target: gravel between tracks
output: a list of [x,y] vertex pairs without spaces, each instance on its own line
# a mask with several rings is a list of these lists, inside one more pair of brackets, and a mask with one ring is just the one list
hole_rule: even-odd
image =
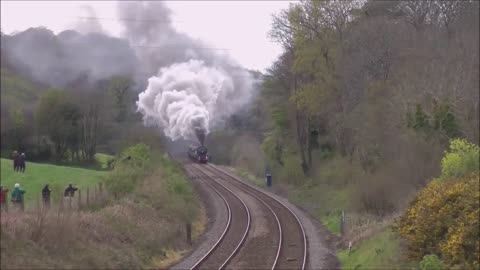
[[201,259],[204,255],[215,243],[223,232],[227,222],[228,216],[227,209],[222,199],[207,185],[203,183],[201,179],[194,177],[193,178],[189,175],[194,187],[199,194],[203,204],[206,208],[208,219],[208,223],[206,232],[196,240],[192,248],[192,252],[185,257],[182,261],[170,268],[171,269],[177,269],[181,270],[190,269],[197,261]]
[[[268,190],[260,188],[237,176],[241,180],[248,185],[252,187],[263,191],[277,199],[292,209],[298,217],[302,223],[307,236],[308,246],[307,244],[308,252],[306,269],[339,269],[341,268],[335,253],[332,240],[329,234],[321,224],[307,213],[294,205],[286,199],[275,194]],[[170,269],[188,269],[202,257],[216,241],[223,231],[224,227],[226,223],[227,211],[222,200],[218,195],[199,179],[192,179],[192,183],[202,199],[202,201],[206,207],[209,221],[208,228],[205,234],[197,239],[192,250],[194,251],[179,263]],[[231,174],[236,175],[227,168],[220,166],[215,166]]]
[[243,199],[249,208],[252,216],[252,221],[250,231],[244,244],[238,253],[226,267],[228,269],[270,269],[276,255],[279,241],[277,225],[273,215],[266,206],[249,194],[240,189],[228,181],[214,176],[219,181],[233,191],[240,197]]
[[302,223],[304,229],[307,237],[307,262],[306,269],[340,269],[341,267],[336,256],[335,250],[333,246],[332,241],[322,225],[308,214],[291,203],[287,199],[277,195],[268,190],[260,188],[256,186],[236,175],[230,169],[220,166],[214,166],[236,176],[240,180],[251,187],[265,192],[288,206],[298,217]]

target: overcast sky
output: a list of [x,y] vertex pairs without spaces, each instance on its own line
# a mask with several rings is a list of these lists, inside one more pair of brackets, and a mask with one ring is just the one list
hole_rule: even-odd
[[[281,51],[281,47],[277,44],[270,41],[267,34],[271,26],[271,15],[287,7],[291,1],[167,1],[166,5],[171,8],[174,14],[173,23],[178,31],[187,33],[192,36],[203,40],[215,48],[227,49],[231,56],[245,67],[262,71],[269,67]],[[66,29],[72,29],[78,23],[79,17],[90,16],[85,6],[92,6],[103,27],[111,35],[120,36],[122,28],[117,20],[116,7],[117,2],[111,1],[5,1],[1,0],[1,28],[4,33],[10,34],[15,31],[21,31],[31,27],[45,26],[56,33]]]

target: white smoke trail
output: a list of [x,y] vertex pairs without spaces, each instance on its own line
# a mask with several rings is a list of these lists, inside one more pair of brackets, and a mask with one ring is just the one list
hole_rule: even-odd
[[243,70],[242,80],[235,80],[222,68],[206,66],[204,62],[199,60],[191,60],[187,62],[174,64],[160,70],[159,74],[150,78],[146,90],[140,94],[137,102],[138,110],[142,113],[145,125],[161,127],[165,134],[174,141],[180,138],[191,140],[197,138],[199,130],[204,135],[209,133],[212,125],[234,112],[247,103],[250,98],[253,80],[249,76],[247,72]]

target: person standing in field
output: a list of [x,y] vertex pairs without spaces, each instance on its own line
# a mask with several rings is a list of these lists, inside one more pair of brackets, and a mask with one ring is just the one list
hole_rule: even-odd
[[18,207],[23,211],[24,209],[24,195],[26,192],[26,191],[20,188],[20,184],[18,183],[16,183],[12,192],[12,197],[11,199],[12,203]]
[[70,183],[68,187],[65,189],[64,193],[64,197],[66,197],[73,198],[74,196],[75,191],[79,190],[77,189],[79,188],[72,187],[74,186]]
[[44,206],[46,209],[50,208],[50,197],[51,189],[49,188],[49,184],[46,184],[42,190],[42,195]]
[[12,157],[13,161],[13,165],[14,171],[18,171],[18,168],[19,156],[18,152],[16,151],[17,150],[13,151]]
[[25,172],[26,163],[25,159],[26,159],[25,153],[21,153],[19,160],[19,164],[20,170],[21,172]]
[[8,210],[7,199],[7,194],[9,191],[9,189],[5,188],[2,186],[0,186],[0,201],[1,209],[5,210],[6,211]]

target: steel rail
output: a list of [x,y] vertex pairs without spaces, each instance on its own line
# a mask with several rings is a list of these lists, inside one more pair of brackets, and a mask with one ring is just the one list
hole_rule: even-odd
[[210,164],[205,165],[225,175],[243,185],[261,193],[277,202],[289,211],[295,218],[301,230],[303,239],[303,260],[301,270],[305,269],[306,262],[307,256],[307,240],[305,231],[301,222],[297,215],[286,205],[282,202],[276,198],[264,191],[247,183],[235,176],[227,172],[226,172],[222,169],[218,168],[214,165]]
[[[224,185],[220,183],[212,177],[204,172],[194,165],[191,167],[194,168],[199,172],[200,172],[208,178],[212,180],[226,190],[237,198],[241,203],[247,215],[247,225],[244,233],[238,244],[229,256],[224,262],[218,269],[220,269],[224,268],[237,252],[244,243],[250,229],[251,225],[251,217],[250,212],[247,206],[243,200],[236,194],[230,189]],[[197,266],[209,256],[204,256],[200,261],[196,263],[196,264],[192,269]],[[203,181],[206,183],[215,189],[211,184],[206,181]],[[230,210],[229,217],[229,222],[231,218],[231,212]],[[222,238],[223,240],[223,236],[222,234]]]
[[[220,237],[218,239],[210,249],[206,252],[204,256],[195,263],[190,269],[192,270],[196,269],[198,265],[204,261],[213,251],[213,250],[217,248],[219,244],[223,239],[230,226],[231,220],[231,209],[229,204],[223,195],[212,185],[206,181],[202,179],[202,181],[206,183],[211,188],[219,195],[225,204],[227,208],[228,214],[228,220],[224,230]],[[185,169],[188,171],[192,174],[200,179],[201,179],[198,175],[191,170]]]
[[282,246],[282,227],[279,219],[277,215],[273,209],[262,199],[252,192],[242,187],[236,186],[238,188],[249,194],[255,198],[267,207],[274,216],[276,220],[279,231],[279,242],[275,259],[273,263],[271,268],[272,270],[275,269],[280,253]]

